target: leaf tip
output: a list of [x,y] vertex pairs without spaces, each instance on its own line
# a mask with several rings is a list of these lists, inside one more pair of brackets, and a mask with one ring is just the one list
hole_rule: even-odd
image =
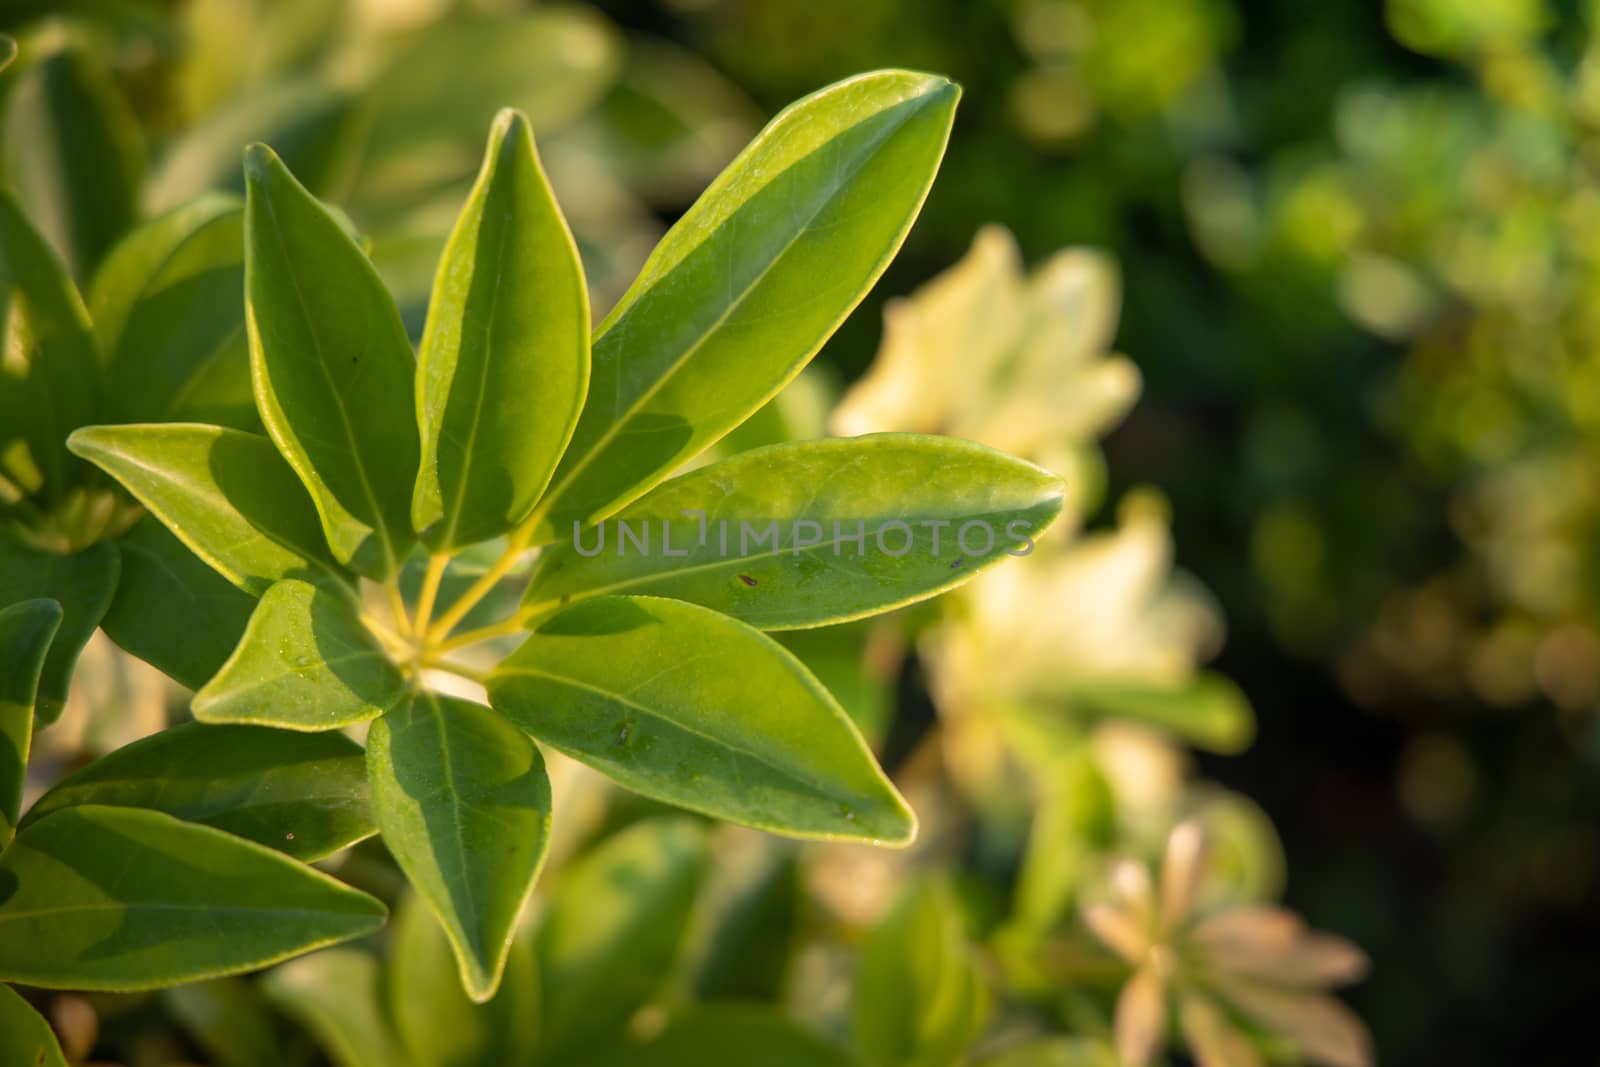
[[260,184],[269,178],[275,170],[283,169],[282,162],[273,150],[264,143],[256,142],[248,145],[244,150],[243,163],[247,184],[252,186]]

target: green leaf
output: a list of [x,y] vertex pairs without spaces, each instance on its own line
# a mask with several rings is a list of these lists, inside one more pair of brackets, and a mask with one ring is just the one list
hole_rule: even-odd
[[1074,708],[1091,715],[1137,720],[1155,725],[1199,747],[1222,754],[1235,754],[1247,748],[1255,735],[1255,723],[1248,699],[1235,683],[1216,673],[1202,672],[1182,685],[1165,687],[1150,684],[1105,682],[1070,686],[1065,695]]
[[537,942],[542,1004],[542,1062],[556,1063],[594,1039],[613,1035],[657,990],[679,952],[697,889],[709,863],[703,830],[684,818],[664,818],[638,823],[609,838],[566,870],[540,927]]
[[928,880],[911,885],[864,942],[854,1004],[853,1029],[857,1046],[875,1067],[942,1067],[958,1063],[982,1028],[988,1001],[965,938],[962,918],[949,887],[940,880]]
[[259,428],[251,387],[243,305],[243,206],[235,197],[207,194],[137,229],[113,249],[96,275],[88,297],[95,330],[108,359],[108,422],[193,421],[220,423],[244,429]]
[[539,992],[531,924],[521,923],[513,939],[501,987],[489,1003],[477,1005],[463,991],[450,941],[428,907],[414,895],[398,908],[392,927],[388,987],[390,1014],[414,1062],[435,1067],[473,1067],[532,1063],[537,1043]]
[[[0,984],[0,1062],[25,1067],[69,1067],[50,1025],[19,995],[9,987]],[[8,42],[10,38],[0,38],[0,44]],[[4,67],[3,56],[0,56],[0,68]]]
[[642,1048],[628,1051],[628,1067],[854,1067],[860,1063],[849,1051],[784,1016],[778,1008],[757,1004],[723,1003],[697,1007],[668,1025],[664,1031]]
[[180,1029],[212,1058],[207,1061],[222,1067],[279,1067],[287,1061],[279,1037],[276,1021],[252,982],[238,978],[225,978],[176,986],[163,992],[161,1004]]
[[192,722],[180,724],[111,752],[60,781],[33,805],[22,824],[26,826],[54,811],[85,804],[157,810],[187,821],[208,825],[308,862],[324,857],[375,833],[361,747],[338,732],[306,733],[240,725],[217,726]]
[[237,649],[215,677],[196,694],[193,704],[194,717],[208,723],[241,723],[304,731],[332,730],[375,718],[400,702],[406,685],[403,677],[362,622],[349,595],[291,578],[273,585],[258,603]]
[[395,305],[368,259],[327,210],[317,203],[267,147],[256,144],[247,151],[246,288],[251,357],[258,407],[270,434],[310,491],[335,557],[380,580],[398,571],[412,542],[410,502],[417,473],[419,449],[413,390],[416,365]]
[[541,555],[524,604],[530,614],[596,594],[649,594],[699,603],[764,629],[812,627],[871,615],[934,595],[1023,550],[1061,511],[1062,481],[1037,467],[970,442],[905,433],[776,445],[747,452],[670,480],[589,533],[574,532],[571,539]]
[[353,949],[336,949],[315,954],[278,967],[267,975],[262,983],[270,1001],[313,1033],[338,1067],[406,1067],[411,1064],[382,1008],[380,971],[376,959],[368,953]]
[[67,447],[112,475],[198,556],[243,591],[258,597],[282,578],[341,571],[328,556],[314,508],[292,470],[267,438],[247,432],[206,425],[173,423],[87,427],[71,434]]
[[646,796],[714,816],[793,836],[906,844],[915,836],[915,818],[878,766],[851,720],[798,660],[771,639],[737,621],[696,605],[656,598],[602,597],[580,603],[546,621],[492,673],[488,685],[491,703],[529,733]]
[[795,376],[871,287],[897,250],[918,211],[944,151],[959,89],[943,78],[897,70],[855,76],[786,108],[730,165],[660,242],[631,288],[603,322],[594,340],[591,394],[541,510],[543,540],[553,540],[575,521],[594,522],[628,501],[749,416]]
[[179,207],[209,191],[244,194],[246,184],[239,166],[240,154],[253,141],[271,144],[289,167],[316,195],[330,195],[348,184],[361,143],[364,123],[355,96],[318,83],[312,75],[302,72],[293,77],[250,88],[211,112],[177,138],[156,166],[145,188],[145,206],[152,215]]
[[79,279],[87,279],[106,251],[137,218],[137,195],[144,168],[144,149],[137,119],[109,73],[106,63],[78,44],[67,41],[33,58],[17,72],[7,95],[5,113],[6,168],[20,201]]
[[212,828],[179,821],[163,813],[127,808],[85,806],[62,810],[27,826],[0,860],[0,978],[43,987],[115,991],[141,990],[250,970],[325,945],[370,933],[383,924],[383,904],[279,853]]
[[39,682],[35,713],[39,726],[53,723],[62,712],[77,657],[107,611],[118,582],[119,556],[112,544],[103,541],[72,555],[60,555],[43,552],[0,538],[0,606],[38,598],[54,599],[62,609],[62,621],[47,655]]
[[0,73],[8,68],[15,59],[18,51],[15,39],[5,34],[0,34]]
[[371,206],[413,207],[428,192],[470,176],[482,144],[477,138],[501,108],[512,107],[527,115],[539,131],[552,131],[588,108],[611,83],[621,62],[621,42],[609,21],[592,9],[577,5],[562,5],[500,15],[464,15],[435,22],[385,68],[366,95],[373,119],[356,201]]
[[26,493],[42,493],[50,500],[59,499],[64,489],[81,473],[63,447],[69,431],[93,420],[99,402],[101,369],[85,306],[58,258],[26,218],[11,193],[0,191],[0,338],[5,357],[0,363],[0,487],[9,482]]
[[122,649],[152,665],[187,688],[198,689],[221,668],[241,639],[257,600],[229,583],[154,519],[146,519],[114,542],[120,557],[120,576],[114,598],[99,626]]
[[60,605],[49,599],[32,599],[0,609],[0,853],[9,843],[17,825],[30,750],[36,696],[45,658],[63,616]]
[[485,706],[421,691],[378,719],[369,732],[367,754],[374,810],[386,847],[444,927],[456,952],[463,988],[479,1004],[494,996],[510,949],[512,930],[529,895],[548,846],[551,805],[550,786],[538,748],[506,720]]
[[686,992],[697,1001],[744,1000],[779,1001],[783,995],[792,955],[799,943],[805,892],[799,861],[799,848],[792,842],[759,833],[724,828],[717,852],[717,861],[698,897],[684,969]]
[[422,441],[422,462],[412,506],[413,525],[436,552],[506,534],[527,516],[545,488],[577,422],[589,379],[589,308],[583,273],[573,238],[552,196],[525,117],[508,109],[495,119],[482,171],[440,261],[423,337],[417,375],[417,409]]

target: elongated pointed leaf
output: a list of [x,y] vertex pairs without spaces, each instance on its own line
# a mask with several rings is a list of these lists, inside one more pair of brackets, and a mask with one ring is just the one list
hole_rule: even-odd
[[390,1022],[383,1012],[381,977],[377,960],[369,954],[355,949],[333,949],[290,962],[268,973],[262,985],[272,1002],[311,1031],[338,1067],[411,1067],[413,1062],[407,1057]]
[[137,218],[137,192],[144,168],[144,149],[137,119],[103,63],[78,43],[68,41],[30,59],[16,74],[7,96],[5,114],[6,169],[22,203],[79,279],[87,279],[107,250]]
[[359,619],[354,603],[347,595],[291,578],[271,587],[257,606],[239,646],[218,674],[194,696],[194,717],[209,723],[238,723],[305,731],[331,730],[376,718],[401,700],[406,681]]
[[246,152],[247,198],[245,231],[246,291],[251,360],[258,408],[271,436],[310,491],[335,557],[380,580],[397,572],[414,538],[410,528],[410,501],[418,467],[419,450],[413,393],[415,362],[395,305],[368,259],[329,213],[297,182],[271,150],[257,144]]
[[114,477],[202,559],[245,592],[258,596],[284,577],[340,572],[322,539],[316,513],[301,484],[267,438],[237,430],[194,424],[150,424],[88,427],[74,432],[67,442],[74,453],[95,463]]
[[35,714],[40,725],[52,724],[62,712],[76,660],[107,610],[117,586],[119,571],[119,556],[112,544],[103,541],[75,554],[63,555],[41,552],[0,538],[0,606],[43,597],[58,602],[62,611],[61,624],[47,654],[38,686]]
[[60,624],[62,616],[60,605],[49,599],[34,599],[0,609],[0,852],[10,842],[17,824],[30,749],[38,684],[50,643]]
[[796,375],[871,287],[897,250],[918,211],[943,154],[959,90],[943,78],[898,70],[861,75],[825,89],[785,109],[730,165],[656,248],[640,275],[596,333],[590,397],[549,492],[542,538],[550,541],[577,521],[595,521],[624,504],[750,415]]
[[0,978],[44,987],[121,991],[146,989],[254,969],[311,949],[369,933],[382,925],[386,911],[379,901],[270,849],[205,826],[182,822],[162,813],[129,808],[85,806],[61,810],[28,826],[0,860]]
[[198,689],[221,668],[240,641],[257,600],[226,581],[156,520],[147,518],[114,542],[120,557],[120,576],[113,602],[99,625],[117,645],[190,689]]
[[64,442],[70,430],[94,420],[100,396],[100,365],[85,306],[59,259],[28,221],[10,192],[0,191],[0,312],[0,341],[6,356],[0,363],[0,484],[8,482],[27,493],[42,493],[52,501],[83,472],[65,451]]
[[58,810],[85,804],[158,810],[187,821],[211,826],[306,861],[319,859],[375,833],[365,773],[365,758],[359,745],[337,732],[305,733],[250,726],[183,723],[109,753],[57,783],[28,811],[25,826]]
[[690,809],[781,834],[905,844],[915,835],[915,818],[881,770],[846,714],[797,659],[772,640],[736,620],[688,603],[645,597],[604,597],[579,603],[546,621],[492,673],[488,687],[492,704],[535,737],[592,766],[636,792]]
[[240,154],[253,140],[270,144],[304,185],[319,197],[332,195],[347,185],[363,138],[357,97],[319,82],[304,70],[294,76],[253,86],[207,114],[177,138],[153,170],[145,190],[145,205],[153,213],[171,210],[211,190],[243,194],[247,185],[239,166]]
[[778,1006],[750,1003],[723,1003],[694,1008],[674,1021],[645,1046],[627,1054],[628,1067],[860,1067],[860,1061],[847,1049],[789,1019]]
[[935,880],[909,886],[863,945],[853,1019],[856,1044],[871,1063],[888,1067],[946,1067],[959,1063],[981,1029],[987,1008],[987,997],[965,939],[961,916],[947,886]]
[[95,330],[107,357],[109,422],[200,421],[258,430],[251,385],[243,303],[243,205],[235,196],[209,195],[182,206],[134,231],[111,251],[94,280],[88,297]]
[[539,991],[531,923],[521,922],[514,934],[500,990],[488,1004],[475,1004],[462,989],[450,940],[428,907],[414,895],[398,908],[392,924],[387,989],[391,1017],[414,1061],[436,1067],[478,1067],[489,1064],[527,1064],[533,1062],[537,1044]]
[[564,543],[542,555],[526,598],[526,609],[534,613],[583,597],[605,593],[658,595],[695,602],[766,629],[806,627],[838,622],[898,607],[959,584],[1012,552],[1024,552],[1062,508],[1061,480],[1034,466],[973,443],[938,437],[888,434],[865,438],[803,442],[758,449],[697,470],[665,483],[591,532],[574,531]]
[[589,380],[589,314],[586,287],[576,247],[543,173],[525,117],[503,110],[494,123],[482,171],[441,259],[422,340],[417,383],[417,408],[422,440],[422,462],[412,507],[413,523],[430,547],[440,551],[506,534],[528,515],[545,488],[578,419]]
[[[19,995],[8,986],[0,985],[0,1062],[26,1067],[69,1067],[50,1025]],[[0,54],[0,69],[5,65]],[[0,39],[1,46],[10,39]]]
[[550,786],[538,748],[500,715],[478,704],[421,691],[380,718],[369,732],[367,754],[375,814],[387,848],[444,927],[455,950],[463,987],[480,1004],[494,995],[506,963],[513,928],[528,897],[548,846],[551,807]]
[[1225,754],[1238,753],[1248,746],[1254,735],[1254,719],[1247,696],[1233,682],[1218,674],[1204,672],[1178,686],[1106,682],[1072,686],[1063,694],[1075,709],[1085,713],[1147,722],[1208,750]]
[[688,819],[670,818],[639,823],[611,837],[567,870],[539,929],[537,941],[542,1004],[541,1043],[546,1052],[539,1062],[558,1063],[597,1037],[609,1038],[661,987],[683,940],[697,889],[707,869],[708,858],[704,831]]

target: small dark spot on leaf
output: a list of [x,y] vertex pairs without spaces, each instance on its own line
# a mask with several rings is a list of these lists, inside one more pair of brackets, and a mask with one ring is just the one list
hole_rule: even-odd
[[740,581],[748,587],[754,587],[758,584],[756,579],[754,577],[744,574],[740,574],[737,576]]
[[950,569],[958,569],[964,564],[964,557],[957,557],[950,565]]

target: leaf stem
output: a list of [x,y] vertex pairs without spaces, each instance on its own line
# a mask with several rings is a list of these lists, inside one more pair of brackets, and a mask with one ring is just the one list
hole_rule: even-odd
[[368,612],[362,612],[360,616],[362,622],[382,643],[389,647],[391,653],[403,657],[410,654],[412,645],[410,641]]
[[422,584],[411,629],[413,633],[419,637],[426,637],[444,575],[450,559],[447,554],[432,554],[429,560]]
[[405,603],[396,578],[392,577],[383,582],[388,599],[388,604],[399,633],[406,633],[411,629],[410,622]]
[[493,624],[471,630],[432,646],[433,651],[443,655],[474,644],[500,637],[512,635],[524,630],[520,614]]
[[427,633],[427,642],[431,645],[439,645],[462,620],[514,567],[531,542],[532,536],[532,522],[526,522],[512,534],[502,555],[433,625]]

